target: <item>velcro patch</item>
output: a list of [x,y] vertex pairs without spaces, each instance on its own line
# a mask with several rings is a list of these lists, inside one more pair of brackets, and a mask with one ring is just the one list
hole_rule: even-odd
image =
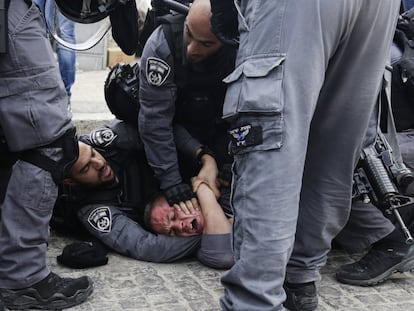
[[155,86],[160,86],[164,83],[168,76],[171,70],[171,67],[163,60],[158,58],[150,57],[147,59],[146,66],[146,75],[148,83]]
[[253,126],[250,124],[248,124],[229,130],[229,134],[231,135],[232,142],[235,148],[242,148],[257,145],[263,142],[262,132],[262,128],[259,126]]
[[112,217],[111,212],[109,207],[105,206],[103,207],[98,207],[91,211],[88,217],[88,223],[96,230],[100,232],[107,233],[111,232],[112,224]]
[[98,129],[90,133],[90,139],[93,145],[97,147],[103,148],[107,147],[114,141],[117,136],[111,129]]

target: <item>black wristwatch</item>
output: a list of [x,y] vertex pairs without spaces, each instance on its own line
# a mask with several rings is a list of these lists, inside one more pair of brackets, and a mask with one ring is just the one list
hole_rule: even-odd
[[212,150],[206,146],[203,146],[202,145],[201,150],[198,154],[196,158],[196,162],[200,165],[202,165],[202,164],[201,160],[203,155],[209,155],[215,159],[215,156]]

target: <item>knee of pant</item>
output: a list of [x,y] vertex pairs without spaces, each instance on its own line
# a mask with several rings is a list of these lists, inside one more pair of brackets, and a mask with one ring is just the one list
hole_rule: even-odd
[[[55,183],[60,183],[68,174],[70,170],[77,160],[79,156],[79,149],[78,140],[76,134],[76,129],[73,127],[58,139],[48,145],[25,151],[20,155],[20,159],[30,163],[50,172]],[[59,152],[53,151],[55,150],[59,150]]]

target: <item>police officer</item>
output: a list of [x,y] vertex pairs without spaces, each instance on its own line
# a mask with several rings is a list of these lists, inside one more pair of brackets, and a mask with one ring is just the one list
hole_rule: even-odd
[[[144,48],[141,60],[139,128],[148,161],[160,183],[170,205],[179,204],[184,209],[191,211],[197,203],[192,199],[194,195],[189,184],[189,178],[197,174],[197,163],[211,162],[211,165],[206,165],[197,175],[201,178],[207,180],[211,188],[219,195],[216,183],[217,172],[223,164],[231,162],[227,155],[227,124],[220,120],[225,93],[225,86],[222,80],[234,68],[235,49],[222,44],[210,30],[210,6],[207,0],[196,0],[190,7],[188,15],[184,22],[184,17],[177,16],[168,24],[158,27],[149,38]],[[173,124],[179,124],[191,134],[190,139],[180,148],[186,150],[185,155],[177,155],[177,144],[173,136]]]
[[224,295],[220,302],[223,310],[284,310],[284,306],[289,309],[307,311],[316,309],[318,302],[315,281],[320,280],[320,268],[324,266],[331,242],[347,221],[351,204],[352,174],[380,87],[399,9],[399,1],[368,1],[364,0],[334,1],[319,0],[253,1],[211,0],[213,17],[217,14],[217,21],[228,21],[228,13],[237,12],[240,41],[235,71],[225,80],[229,83],[223,110],[225,119],[230,120],[233,135],[232,150],[234,154],[232,202],[235,213],[233,232],[233,244],[235,255],[235,265],[223,275]]
[[7,307],[13,309],[39,308],[44,309],[64,309],[84,302],[93,291],[93,284],[90,278],[84,276],[76,279],[62,278],[50,271],[46,264],[47,241],[49,236],[49,222],[57,193],[57,183],[62,180],[78,156],[78,147],[74,128],[71,122],[71,116],[67,109],[68,98],[56,64],[50,44],[44,35],[45,25],[38,8],[31,0],[14,0],[9,2],[8,15],[8,53],[0,55],[0,134],[11,152],[19,153],[20,158],[14,165],[2,205],[2,216],[0,224],[0,298]]

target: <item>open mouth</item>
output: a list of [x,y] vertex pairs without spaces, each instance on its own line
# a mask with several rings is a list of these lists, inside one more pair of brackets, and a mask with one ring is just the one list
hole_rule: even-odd
[[197,230],[198,228],[198,223],[196,219],[194,219],[191,223],[192,228],[193,230]]

